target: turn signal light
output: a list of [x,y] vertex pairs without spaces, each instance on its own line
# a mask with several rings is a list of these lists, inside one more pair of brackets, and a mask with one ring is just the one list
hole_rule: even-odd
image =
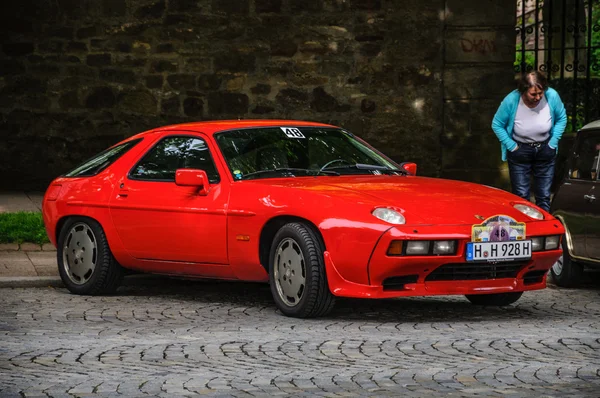
[[395,240],[390,243],[387,253],[387,255],[392,256],[398,256],[402,255],[402,252],[403,242],[399,240]]

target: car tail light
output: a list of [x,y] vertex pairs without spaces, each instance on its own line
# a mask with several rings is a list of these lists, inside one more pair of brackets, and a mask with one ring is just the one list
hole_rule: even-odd
[[48,188],[46,195],[46,200],[51,201],[55,201],[59,195],[62,185],[58,184],[54,184]]

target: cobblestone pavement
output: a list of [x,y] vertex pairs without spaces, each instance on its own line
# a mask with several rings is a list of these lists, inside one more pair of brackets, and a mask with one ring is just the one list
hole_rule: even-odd
[[477,308],[462,297],[411,298],[378,301],[341,300],[328,318],[302,320],[283,317],[275,308],[267,285],[242,283],[186,281],[159,278],[123,287],[116,296],[88,297],[70,295],[64,288],[0,288],[0,397],[71,397],[75,396],[168,397],[204,394],[211,396],[398,396],[587,397],[600,397],[600,283],[574,290],[552,288],[526,293],[516,305],[502,308]]

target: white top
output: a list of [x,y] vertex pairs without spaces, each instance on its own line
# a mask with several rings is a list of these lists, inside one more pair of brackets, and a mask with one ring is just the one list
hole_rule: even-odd
[[514,141],[525,143],[542,142],[548,139],[552,124],[552,119],[548,103],[544,95],[538,104],[535,108],[530,108],[524,104],[523,99],[520,98],[514,122],[513,137]]

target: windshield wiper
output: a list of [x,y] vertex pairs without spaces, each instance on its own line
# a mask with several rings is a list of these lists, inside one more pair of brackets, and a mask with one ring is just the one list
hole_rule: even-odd
[[258,176],[263,174],[276,173],[286,173],[292,177],[296,177],[295,173],[304,173],[308,176],[327,175],[332,175],[339,176],[340,173],[333,171],[323,171],[310,169],[296,168],[275,168],[273,169],[261,170],[244,175],[241,179],[248,179],[248,177]]
[[331,169],[342,169],[353,168],[361,170],[378,171],[385,172],[386,174],[399,173],[404,175],[408,175],[408,172],[406,170],[393,168],[389,168],[385,166],[367,164],[357,163],[356,164],[340,165],[342,166],[331,167]]

